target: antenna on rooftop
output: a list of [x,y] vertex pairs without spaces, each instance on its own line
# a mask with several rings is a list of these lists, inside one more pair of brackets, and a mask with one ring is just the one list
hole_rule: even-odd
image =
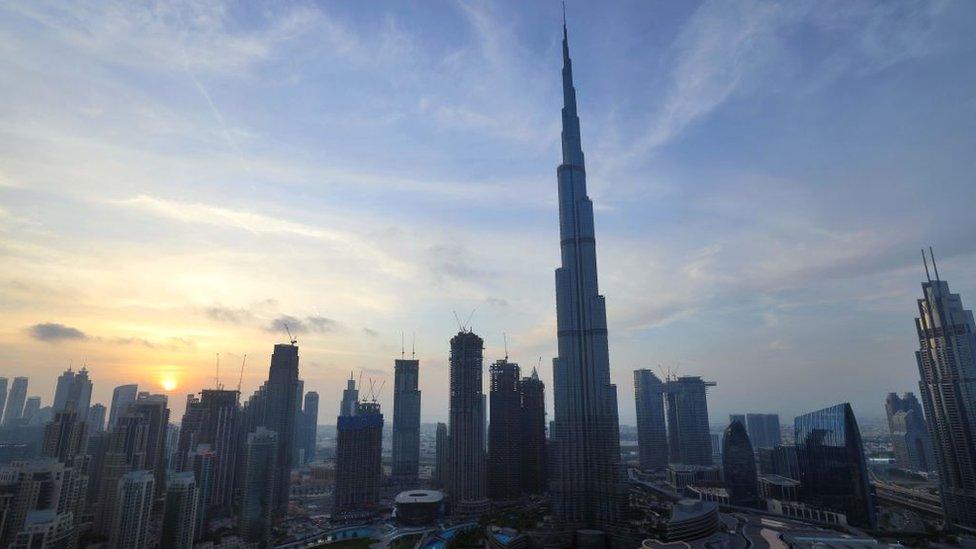
[[415,359],[415,354],[416,356],[415,350],[416,336],[415,332],[413,332],[412,337],[412,359]]
[[927,258],[926,257],[924,247],[921,251],[923,260],[923,264],[925,271],[926,277],[928,282],[931,282],[931,278],[928,266]]
[[936,281],[940,281],[939,273],[937,267],[936,260],[934,256],[934,252],[931,246],[929,248],[929,254],[931,258],[935,276],[936,280]]
[[404,333],[402,329],[401,332],[401,359],[404,359],[405,357],[404,337]]
[[505,361],[508,362],[509,356],[507,342],[507,335],[504,331],[503,334],[504,347],[505,355]]

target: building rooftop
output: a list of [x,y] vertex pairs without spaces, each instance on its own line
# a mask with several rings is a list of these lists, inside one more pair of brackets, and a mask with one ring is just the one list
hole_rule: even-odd
[[434,490],[411,490],[399,493],[395,499],[395,504],[414,503],[438,503],[444,500],[444,495],[442,492]]

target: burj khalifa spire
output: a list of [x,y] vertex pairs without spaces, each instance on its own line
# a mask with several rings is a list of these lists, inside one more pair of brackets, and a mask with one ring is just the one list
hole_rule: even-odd
[[557,168],[561,265],[555,272],[558,340],[558,357],[553,360],[554,388],[554,416],[552,436],[556,462],[551,486],[553,511],[556,521],[567,530],[601,530],[610,536],[621,517],[626,494],[620,462],[619,432],[616,389],[610,380],[605,298],[598,291],[593,205],[586,191],[586,175],[565,19],[563,29],[563,57],[562,164]]

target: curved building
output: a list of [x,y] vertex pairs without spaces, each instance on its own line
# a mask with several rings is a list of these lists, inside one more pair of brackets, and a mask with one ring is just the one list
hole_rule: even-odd
[[429,490],[412,490],[399,493],[394,500],[394,504],[397,521],[406,526],[424,526],[434,524],[440,516],[444,500],[444,495],[441,491]]
[[756,504],[758,500],[757,471],[753,449],[746,429],[739,420],[735,420],[724,431],[722,446],[722,459],[724,482],[729,495],[730,504],[738,506],[751,506]]

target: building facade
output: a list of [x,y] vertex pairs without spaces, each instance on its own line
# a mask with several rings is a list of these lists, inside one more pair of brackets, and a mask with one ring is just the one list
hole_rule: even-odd
[[277,434],[278,448],[274,471],[275,475],[273,505],[273,515],[276,520],[284,518],[287,513],[291,469],[294,463],[294,441],[296,422],[301,402],[300,398],[299,361],[298,347],[293,344],[276,344],[272,355],[269,376],[266,386],[266,409],[264,419],[264,426]]
[[356,416],[339,416],[337,420],[336,473],[333,513],[343,513],[372,510],[378,504],[380,487],[382,483],[382,441],[383,419],[379,404],[374,402],[358,404]]
[[665,385],[667,408],[668,442],[670,463],[693,465],[711,465],[713,461],[711,435],[710,437],[707,403],[707,387],[716,386],[714,382],[704,381],[701,377],[684,376],[668,380]]
[[308,463],[314,460],[316,456],[317,432],[317,428],[319,401],[319,396],[317,392],[313,391],[305,393],[302,418],[303,420],[302,441],[302,445],[304,452],[304,462]]
[[763,448],[771,448],[782,443],[780,423],[778,414],[769,414],[751,413],[746,415],[746,421],[743,425],[747,428],[748,435],[754,449]]
[[893,449],[898,466],[902,468],[917,471],[933,471],[937,469],[935,457],[921,405],[913,393],[904,393],[901,397],[895,393],[889,393],[885,400],[885,407]]
[[3,425],[11,425],[15,424],[21,419],[27,395],[28,381],[28,377],[15,377],[10,388],[7,398],[3,419]]
[[394,366],[394,408],[392,438],[392,475],[400,481],[416,481],[419,473],[421,393],[419,389],[419,359],[396,359]]
[[167,479],[166,497],[163,516],[160,545],[165,548],[180,549],[191,549],[196,538],[195,531],[197,520],[198,489],[193,473],[189,472],[171,474]]
[[110,429],[114,428],[120,415],[126,410],[128,403],[134,401],[138,393],[138,385],[131,384],[114,387],[113,395],[109,411],[108,428]]
[[488,436],[488,495],[492,500],[507,501],[519,499],[522,492],[522,410],[519,365],[505,360],[497,360],[489,369],[489,406],[490,414]]
[[634,382],[637,426],[638,446],[640,465],[643,470],[654,470],[666,468],[668,462],[668,445],[664,404],[665,385],[650,369],[634,370]]
[[487,477],[485,447],[486,443],[485,431],[486,425],[485,400],[482,388],[483,372],[483,339],[469,331],[461,331],[451,339],[450,365],[449,430],[449,441],[450,445],[449,460],[450,481],[448,487],[455,515],[476,517],[487,511],[489,504],[487,497]]
[[435,435],[435,469],[433,477],[436,485],[440,488],[445,488],[449,480],[449,466],[448,468],[450,450],[448,442],[449,438],[447,424],[443,423],[437,423]]
[[274,500],[276,473],[276,461],[279,455],[278,434],[263,427],[259,427],[247,435],[245,447],[245,463],[244,468],[242,502],[239,520],[239,527],[242,539],[263,545],[269,543]]
[[538,374],[537,370],[533,368],[531,375],[521,379],[521,470],[522,492],[529,494],[542,494],[548,490],[548,456],[546,434],[545,387]]
[[724,430],[722,445],[722,460],[724,484],[729,496],[730,504],[738,506],[755,506],[759,499],[757,480],[757,471],[754,452],[746,428],[738,421],[734,421]]
[[124,474],[118,484],[116,498],[118,502],[115,511],[109,546],[113,549],[124,549],[149,546],[149,536],[155,492],[154,484],[156,476],[149,470],[136,470]]

